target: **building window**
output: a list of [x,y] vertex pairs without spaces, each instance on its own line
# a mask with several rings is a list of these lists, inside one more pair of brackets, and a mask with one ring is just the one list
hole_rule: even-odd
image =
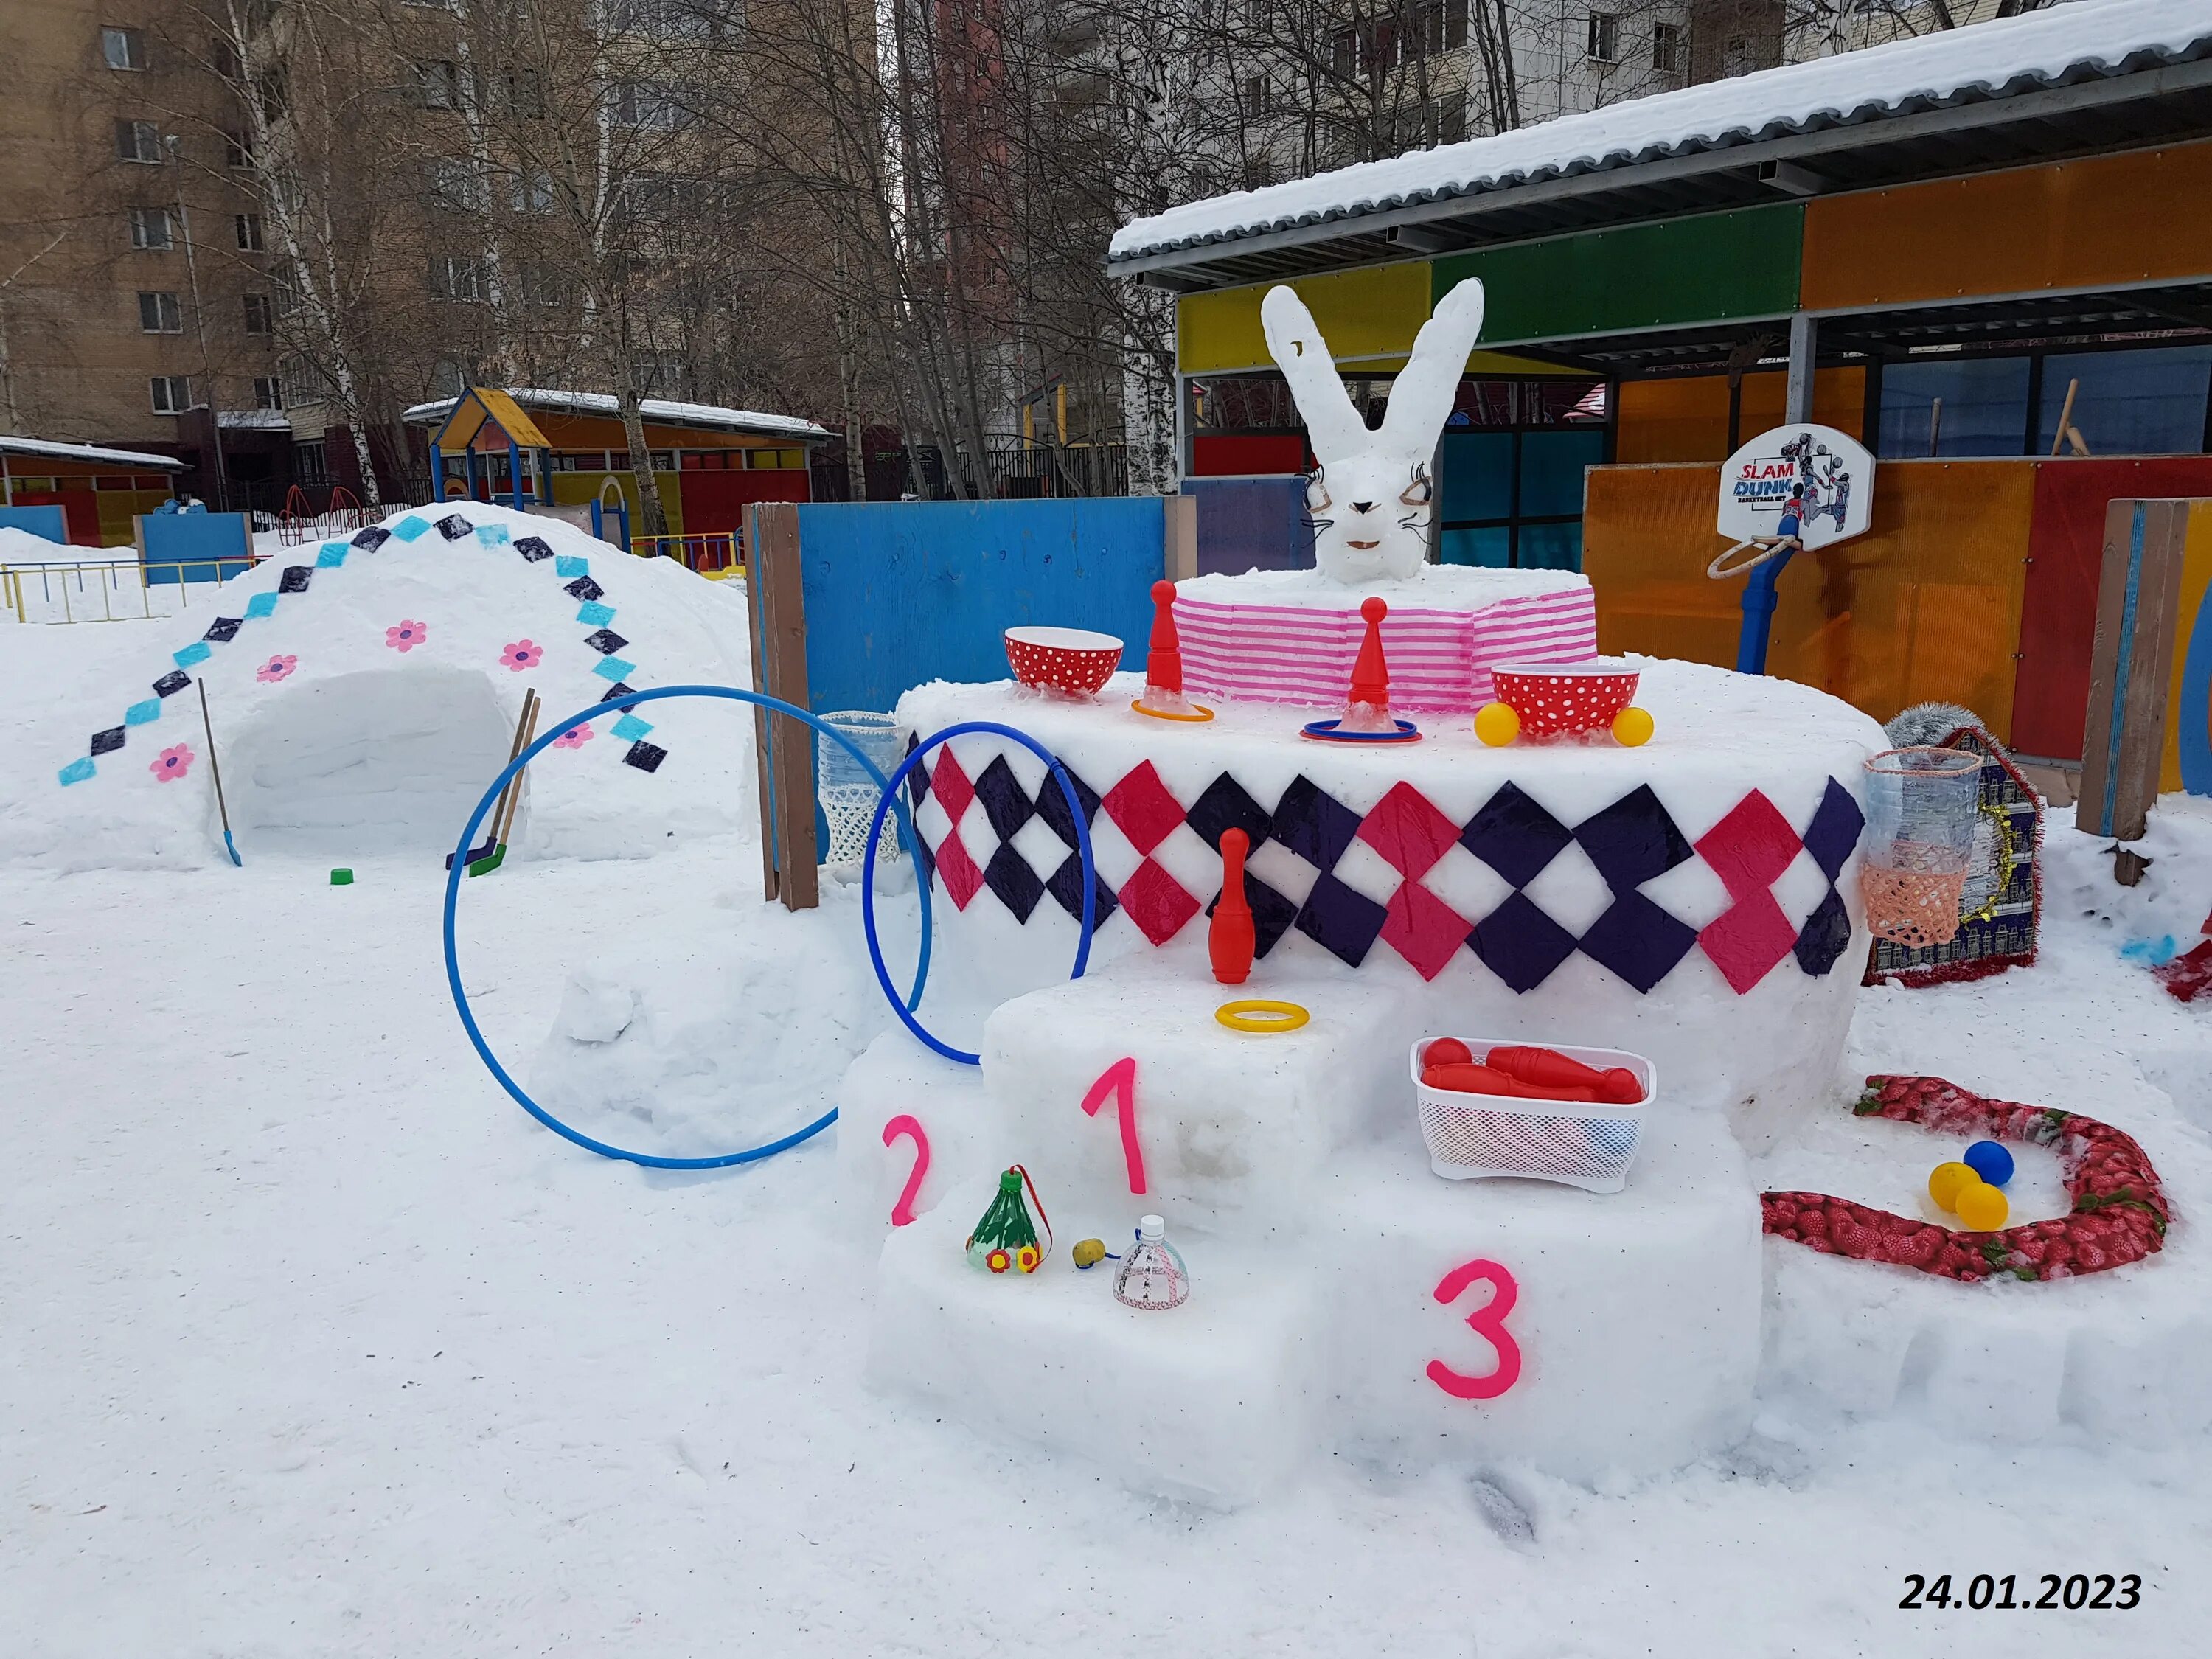
[[1681,66],[1682,29],[1679,23],[1658,22],[1653,26],[1652,67],[1656,71],[1668,74],[1679,72]]
[[483,270],[475,258],[450,254],[432,257],[429,281],[430,292],[437,298],[467,302],[480,301],[483,296]]
[[242,298],[244,331],[249,335],[266,336],[272,331],[272,304],[269,295],[258,294],[246,294]]
[[544,170],[526,168],[512,175],[510,181],[511,204],[514,211],[544,213],[552,211],[555,204],[555,185],[552,175]]
[[104,61],[108,68],[118,70],[142,71],[147,67],[143,38],[139,30],[106,26],[100,32]]
[[185,376],[155,376],[149,381],[151,410],[157,414],[179,414],[192,408],[190,378]]
[[693,118],[677,92],[667,86],[649,82],[628,82],[617,89],[615,118],[617,125],[629,127],[672,131],[689,124]]
[[325,485],[329,482],[325,447],[323,439],[295,442],[293,453],[295,472],[298,483],[311,487]]
[[136,249],[165,251],[173,246],[170,214],[165,207],[134,207],[127,210],[131,246]]
[[462,106],[460,70],[453,62],[443,60],[430,60],[415,64],[413,70],[417,101],[425,108],[457,109]]
[[277,376],[255,377],[252,381],[256,409],[268,410],[279,410],[286,407],[282,384]]
[[136,163],[157,163],[163,159],[160,131],[155,123],[134,120],[118,120],[114,124],[118,159]]
[[240,131],[227,131],[223,134],[225,150],[225,165],[231,169],[247,169],[253,165],[246,136]]
[[178,295],[172,292],[142,292],[137,295],[142,331],[160,334],[181,334],[181,308]]
[[1273,107],[1272,87],[1269,75],[1262,72],[1247,77],[1243,83],[1243,112],[1248,117],[1267,113]]
[[240,251],[262,252],[264,246],[261,215],[252,213],[234,215],[234,227],[237,246]]
[[501,71],[499,85],[505,106],[510,113],[523,118],[541,118],[546,112],[542,76],[536,69],[518,69],[510,67]]
[[1468,0],[1425,0],[1413,16],[1406,44],[1409,56],[1419,58],[1462,47],[1466,43],[1468,20]]
[[1619,16],[1615,14],[1591,12],[1587,18],[1587,57],[1593,61],[1610,64],[1618,60]]
[[432,162],[430,171],[433,198],[440,207],[454,211],[476,211],[482,206],[482,194],[477,176],[471,164],[459,160],[442,159]]
[[1735,35],[1728,38],[1723,45],[1722,69],[1724,76],[1732,76],[1747,73],[1753,67],[1750,38],[1747,35]]

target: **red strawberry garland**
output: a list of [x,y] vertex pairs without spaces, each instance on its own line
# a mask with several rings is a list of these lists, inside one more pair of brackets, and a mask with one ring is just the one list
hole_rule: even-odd
[[1958,1231],[1832,1196],[1806,1192],[1768,1192],[1761,1197],[1764,1231],[1823,1252],[1899,1265],[1967,1282],[2002,1276],[2033,1280],[2068,1278],[2136,1261],[2160,1249],[2172,1215],[2155,1170],[2137,1143],[2124,1133],[2084,1115],[1978,1097],[1936,1078],[1875,1075],[1854,1110],[1971,1138],[1989,1138],[2053,1147],[2062,1159],[2073,1205],[2068,1217],[1984,1233]]

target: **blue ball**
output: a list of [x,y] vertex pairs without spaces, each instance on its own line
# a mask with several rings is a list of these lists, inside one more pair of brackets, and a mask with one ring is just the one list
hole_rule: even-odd
[[1964,1152],[1962,1159],[1984,1182],[1992,1187],[2002,1188],[2009,1181],[2014,1170],[2014,1159],[2001,1143],[1985,1139],[1972,1144]]

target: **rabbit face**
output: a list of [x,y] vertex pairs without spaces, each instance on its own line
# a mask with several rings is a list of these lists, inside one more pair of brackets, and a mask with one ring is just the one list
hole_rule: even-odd
[[1333,580],[1349,584],[1411,578],[1426,560],[1431,490],[1425,462],[1409,464],[1399,456],[1364,451],[1318,469],[1309,483],[1306,499],[1309,517],[1315,524],[1316,565]]

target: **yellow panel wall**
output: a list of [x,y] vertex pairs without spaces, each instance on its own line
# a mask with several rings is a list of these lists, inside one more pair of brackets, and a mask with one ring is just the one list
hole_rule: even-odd
[[[2034,473],[2029,460],[1885,462],[1876,480],[1872,529],[1864,536],[1820,554],[1798,554],[1781,577],[1768,662],[1773,674],[1820,686],[1884,720],[1914,702],[1942,698],[1975,709],[2001,739],[2008,738]],[[1711,465],[1595,467],[1588,474],[1583,568],[1595,586],[1601,651],[1633,651],[1733,666],[1739,635],[1743,579],[1711,581],[1704,568],[1726,545],[1715,529],[1720,469]]]
[[[599,498],[603,481],[610,477],[614,479],[630,512],[633,534],[643,534],[635,476],[629,471],[614,471],[557,472],[551,474],[552,499],[555,505],[586,505]],[[679,474],[658,469],[654,473],[671,534],[683,533],[683,521]]]
[[[1424,259],[1297,278],[1290,283],[1304,301],[1338,364],[1392,357],[1402,360],[1431,309],[1430,266]],[[1261,305],[1272,283],[1182,295],[1177,303],[1178,364],[1183,373],[1211,373],[1273,368],[1261,324]]]
[[2180,600],[2175,628],[2175,641],[2160,788],[2167,793],[2184,787],[2179,755],[2179,733],[2182,718],[2181,688],[2191,632],[2202,607],[2212,599],[2212,501],[2193,501],[2185,544]]

